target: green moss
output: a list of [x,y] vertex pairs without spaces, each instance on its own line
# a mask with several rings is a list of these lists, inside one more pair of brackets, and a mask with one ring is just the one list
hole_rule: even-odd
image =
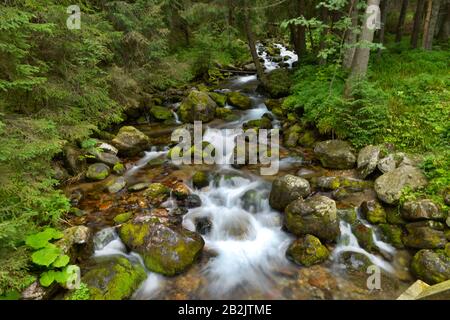
[[198,171],[193,175],[192,179],[194,187],[200,189],[209,185],[209,174],[203,171]]
[[145,237],[149,234],[150,224],[146,223],[147,224],[141,223],[126,223],[122,225],[119,231],[119,235],[123,242],[128,243],[133,243],[133,246],[140,246],[144,245],[145,241]]
[[163,202],[168,199],[169,196],[171,191],[169,188],[164,185],[160,183],[152,183],[143,194],[151,204],[157,205]]
[[370,201],[364,201],[361,205],[361,210],[364,216],[369,222],[373,224],[386,223],[386,213],[383,207],[378,201],[372,200]]
[[116,224],[121,224],[127,222],[133,215],[133,213],[131,212],[127,212],[119,214],[118,215],[113,218],[115,219],[113,219]]
[[330,253],[328,249],[323,245],[321,243],[319,239],[311,235],[306,235],[305,237],[297,240],[293,242],[286,252],[287,256],[295,262],[301,265],[308,267],[312,265],[320,263],[324,261],[329,257]]
[[226,95],[214,92],[210,92],[209,94],[213,101],[216,102],[219,107],[224,108],[226,104],[227,98],[227,96]]
[[373,229],[370,228],[361,223],[358,222],[352,226],[352,230],[360,245],[362,247],[367,250],[372,252],[378,250],[377,246],[375,245],[374,238]]
[[227,94],[228,103],[233,106],[240,109],[245,110],[250,109],[252,105],[251,100],[249,97],[239,92],[231,92]]
[[350,208],[352,209],[339,209],[337,210],[337,214],[339,218],[340,219],[347,222],[347,223],[352,224],[356,222],[357,218],[357,212],[355,208]]
[[310,130],[308,130],[303,133],[303,135],[302,133],[298,141],[299,144],[304,147],[313,147],[316,142],[316,136],[314,132]]
[[79,288],[72,291],[65,297],[65,300],[90,300],[90,291],[88,287],[85,283],[81,283]]
[[401,227],[396,225],[384,224],[380,224],[379,227],[381,231],[381,238],[382,240],[391,244],[396,248],[400,249],[405,247],[404,246],[403,241],[402,242],[403,231]]
[[158,121],[164,121],[173,119],[174,117],[171,111],[168,109],[164,107],[160,106],[153,106],[149,111],[152,117]]

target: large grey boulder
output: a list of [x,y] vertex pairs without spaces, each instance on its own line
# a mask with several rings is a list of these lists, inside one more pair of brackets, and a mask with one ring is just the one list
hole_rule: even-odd
[[339,140],[329,140],[327,141],[323,141],[316,144],[314,151],[323,166],[327,168],[338,169],[350,169],[354,167],[356,161],[356,157],[349,143]]
[[357,160],[357,169],[361,178],[365,178],[373,172],[377,167],[378,162],[380,153],[380,147],[376,146],[369,145],[360,150]]
[[126,126],[121,128],[116,136],[112,141],[114,145],[119,151],[119,153],[130,156],[136,155],[140,152],[147,149],[150,144],[150,138],[143,133],[137,129],[131,126]]
[[185,123],[192,123],[195,121],[209,122],[214,120],[217,106],[216,102],[205,92],[193,90],[183,101],[178,109],[178,113],[181,121]]
[[283,211],[290,203],[302,197],[305,197],[310,194],[311,190],[310,185],[308,181],[302,178],[292,175],[287,175],[277,178],[273,183],[271,192],[269,198],[269,203],[271,207],[277,210]]

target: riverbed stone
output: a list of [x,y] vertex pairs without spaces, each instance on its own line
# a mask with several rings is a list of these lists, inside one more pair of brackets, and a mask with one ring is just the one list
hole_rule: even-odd
[[192,178],[193,186],[198,189],[201,189],[205,187],[209,186],[210,180],[208,173],[204,171],[198,171],[196,172],[195,172]]
[[450,279],[450,257],[446,256],[442,251],[433,251],[428,249],[424,249],[417,252],[414,256],[411,263],[411,270],[416,277],[422,280],[431,285],[445,281]]
[[309,182],[305,179],[292,175],[286,175],[276,179],[273,183],[271,191],[269,197],[269,203],[271,207],[282,212],[290,203],[299,198],[308,196],[310,194],[311,190]]
[[185,229],[180,226],[171,226],[161,222],[160,220],[154,217],[149,217],[148,221],[144,218],[136,219],[123,225],[119,231],[120,237],[127,247],[141,255],[147,268],[152,271],[158,273],[168,276],[172,276],[181,273],[191,266],[200,254],[204,246],[204,242],[201,236],[197,233]]
[[327,168],[338,169],[350,169],[354,167],[356,160],[356,158],[351,147],[349,143],[341,140],[330,140],[317,143],[314,149],[315,154],[319,159],[322,165]]
[[380,151],[381,151],[380,147],[376,146],[369,145],[360,150],[357,160],[357,169],[361,178],[365,179],[369,175],[376,170],[379,159]]
[[149,203],[155,206],[159,205],[168,199],[170,195],[170,188],[160,183],[153,183],[149,185],[149,186],[145,191],[143,195],[144,195]]
[[194,194],[189,194],[184,201],[184,203],[185,207],[190,209],[193,208],[201,207],[202,206],[202,202],[200,197],[198,195]]
[[82,282],[86,284],[89,290],[89,299],[94,300],[120,300],[129,299],[138,288],[142,282],[146,279],[147,275],[144,269],[139,265],[134,265],[127,259],[125,257],[115,256],[116,257],[99,258],[96,260],[96,264],[82,277]]
[[406,225],[407,234],[403,237],[403,241],[406,246],[412,248],[423,249],[444,248],[447,242],[445,234],[443,230],[445,228],[443,224],[430,221],[420,222],[410,223]]
[[363,224],[363,223],[358,222],[353,225],[352,226],[352,231],[355,236],[357,239],[360,246],[368,251],[373,252],[377,251],[378,247],[375,245],[373,229]]
[[251,99],[247,96],[239,92],[229,92],[227,95],[228,103],[232,106],[237,108],[241,110],[247,110],[251,108],[252,104]]
[[133,185],[128,188],[128,191],[133,192],[138,192],[147,189],[150,185],[150,183],[142,182],[143,183],[138,183]]
[[224,108],[226,105],[227,100],[227,96],[224,94],[219,93],[215,92],[210,92],[208,93],[211,98],[220,108]]
[[266,117],[263,117],[260,119],[251,120],[243,124],[243,129],[246,130],[250,129],[254,129],[258,131],[260,129],[272,129],[273,127],[271,120]]
[[394,246],[395,248],[400,249],[404,248],[403,239],[402,241],[403,235],[403,230],[400,226],[388,224],[381,224],[380,223],[379,228],[381,232],[381,240],[386,242]]
[[387,223],[386,222],[386,213],[383,207],[378,201],[374,200],[368,200],[370,201],[365,201],[361,204],[360,208],[363,215],[366,219],[368,221],[373,224]]
[[150,141],[149,137],[137,129],[131,126],[126,126],[121,128],[116,136],[112,141],[115,147],[119,150],[119,154],[122,154],[128,156],[134,156],[138,154],[149,147]]
[[284,145],[288,148],[292,148],[297,146],[300,138],[300,135],[303,130],[303,129],[299,124],[295,124],[287,129],[284,134]]
[[173,114],[167,107],[159,106],[154,106],[150,108],[149,112],[152,118],[159,122],[163,122],[165,121],[174,119],[174,115]]
[[327,197],[319,195],[315,195],[305,200],[299,199],[294,201],[287,206],[285,210],[285,226],[290,232],[298,236],[309,234],[313,235],[325,241],[334,241],[340,236],[339,221],[337,215],[337,210],[335,201]]
[[178,109],[178,113],[181,121],[187,123],[192,123],[195,121],[209,122],[214,120],[216,111],[217,105],[210,97],[208,93],[194,90],[189,93],[189,95],[183,101]]
[[445,220],[446,215],[437,204],[432,201],[428,199],[418,200],[408,201],[403,204],[402,213],[403,218],[411,221],[427,219],[436,220]]
[[115,177],[110,181],[108,182],[107,187],[108,192],[112,194],[118,193],[120,191],[125,188],[126,184],[126,181],[124,177]]
[[296,240],[290,245],[286,253],[287,257],[296,263],[307,267],[324,262],[328,258],[330,254],[329,250],[323,245],[317,237],[308,234],[303,237]]
[[427,180],[422,171],[418,168],[411,166],[407,166],[405,165],[384,174],[375,180],[374,188],[379,199],[388,204],[396,204],[400,199],[403,189],[407,187],[412,190],[416,190],[427,185]]
[[110,173],[110,167],[107,165],[103,163],[96,163],[91,165],[90,165],[86,173],[86,177],[90,180],[102,180],[108,177]]

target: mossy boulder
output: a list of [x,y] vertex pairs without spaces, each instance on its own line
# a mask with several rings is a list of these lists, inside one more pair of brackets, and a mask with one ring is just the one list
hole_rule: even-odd
[[284,134],[284,138],[283,141],[284,145],[288,148],[292,148],[297,146],[300,136],[300,135],[303,130],[303,129],[299,124],[295,124],[287,129]]
[[131,126],[126,126],[121,128],[116,136],[112,141],[115,147],[119,150],[119,154],[122,154],[128,156],[134,156],[147,149],[150,145],[150,138],[143,133],[137,129]]
[[282,106],[283,100],[281,99],[266,99],[265,102],[265,104],[268,110],[272,111],[274,109],[283,107]]
[[347,269],[354,271],[358,271],[367,272],[369,266],[373,265],[373,263],[368,256],[362,253],[349,251],[344,251],[346,252],[342,252],[339,256],[339,262],[345,265]]
[[147,275],[143,267],[139,265],[133,265],[129,260],[124,257],[110,257],[97,260],[95,265],[82,277],[82,282],[86,284],[89,290],[89,299],[94,300],[122,300],[129,299],[132,295],[139,287],[142,282],[146,279]]
[[161,106],[154,106],[150,108],[149,112],[152,118],[157,121],[160,122],[162,122],[174,119],[174,115],[172,113],[168,108]]
[[206,92],[204,92],[193,90],[183,101],[179,107],[178,112],[181,121],[188,123],[192,123],[195,121],[209,122],[214,120],[217,106],[216,102],[214,102]]
[[272,187],[269,198],[269,203],[271,207],[277,210],[282,211],[292,202],[302,197],[306,197],[310,194],[311,190],[309,182],[305,179],[292,175],[284,175],[286,176],[279,177],[273,182]]
[[226,105],[227,100],[227,96],[224,94],[213,92],[209,92],[209,95],[211,98],[219,107],[224,108]]
[[216,111],[216,118],[231,122],[239,119],[239,116],[235,114],[234,114],[232,110],[227,108],[217,108]]
[[355,166],[356,158],[351,147],[349,143],[341,140],[329,140],[317,143],[314,149],[314,152],[324,167],[334,169],[351,169]]
[[258,89],[265,92],[272,98],[276,99],[285,97],[289,95],[292,84],[292,80],[289,71],[286,69],[277,69],[267,74],[265,80]]
[[409,165],[405,165],[384,174],[375,180],[374,188],[379,199],[388,204],[394,204],[398,203],[404,189],[408,188],[413,191],[418,189],[427,185],[427,180],[422,171],[418,168]]
[[315,131],[311,130],[305,130],[301,135],[300,133],[300,137],[298,141],[298,144],[301,146],[309,148],[313,147],[315,145],[318,138],[318,136]]
[[266,117],[263,117],[260,119],[251,120],[243,124],[243,129],[246,130],[250,129],[254,129],[258,131],[260,129],[272,129],[273,127],[271,120]]
[[442,248],[446,246],[447,240],[444,231],[445,227],[442,223],[430,221],[425,221],[421,222],[409,223],[405,226],[408,233],[403,237],[403,242],[408,248],[427,249]]
[[97,163],[89,166],[87,171],[86,173],[86,177],[87,179],[97,181],[102,180],[108,177],[110,173],[110,167],[107,165],[103,163]]
[[357,212],[356,208],[351,208],[349,209],[338,209],[337,211],[337,215],[339,219],[344,221],[350,224],[354,224],[357,220]]
[[357,160],[357,169],[361,178],[365,178],[373,172],[377,167],[381,150],[380,147],[376,146],[369,145],[360,150]]
[[387,223],[386,217],[386,213],[383,207],[378,201],[374,200],[371,200],[367,201],[363,201],[360,207],[362,213],[366,220],[373,224]]
[[108,192],[113,194],[118,192],[125,188],[126,184],[126,181],[124,177],[115,177],[110,181],[108,182],[107,187]]
[[227,95],[227,100],[230,105],[237,108],[241,110],[247,110],[251,108],[252,104],[251,99],[247,96],[239,92],[229,92]]
[[411,270],[414,275],[418,278],[422,280],[431,285],[439,283],[450,279],[450,258],[442,251],[434,251],[425,249],[417,252],[414,256],[411,263]]
[[301,199],[292,202],[285,208],[285,219],[284,223],[287,229],[292,233],[298,236],[309,234],[313,235],[325,241],[335,241],[340,235],[339,223],[335,201],[327,197],[319,195],[315,195],[305,200]]
[[375,245],[373,229],[361,223],[357,222],[356,223],[352,225],[352,231],[356,238],[357,238],[359,245],[368,251],[369,251],[373,252],[378,250],[378,247]]
[[265,199],[267,199],[268,194],[267,192],[263,192],[260,190],[247,190],[249,191],[245,192],[241,199],[242,205],[243,208],[248,211],[254,213],[261,212],[263,209],[263,203]]
[[198,189],[201,189],[205,187],[209,186],[210,178],[209,180],[209,175],[207,172],[203,171],[198,171],[196,172],[195,172],[192,178],[193,186]]
[[143,195],[144,195],[149,203],[155,206],[158,206],[169,198],[171,190],[166,186],[160,183],[153,183],[149,185],[149,186],[145,191]]
[[404,220],[399,209],[396,207],[387,207],[385,208],[387,221],[389,224],[398,225],[405,225],[407,222],[408,221]]
[[112,167],[113,167],[118,163],[120,163],[120,159],[115,155],[111,153],[101,151],[95,148],[91,148],[88,152],[95,157],[95,160],[106,164]]
[[289,247],[286,253],[288,258],[298,264],[308,267],[312,265],[322,263],[329,257],[330,253],[328,249],[321,243],[319,239],[311,235],[307,235],[303,237],[294,241]]
[[358,179],[341,176],[338,177],[334,176],[323,176],[313,179],[313,180],[318,187],[323,190],[336,190],[341,188],[345,188],[349,189],[353,191],[361,191],[370,188],[374,185],[370,181],[366,181]]
[[445,212],[435,203],[428,199],[421,199],[423,200],[408,201],[403,204],[402,211],[402,215],[405,220],[411,221],[428,219],[433,220],[445,220],[446,216]]
[[133,217],[133,213],[131,212],[124,212],[126,213],[122,213],[115,216],[113,220],[116,224],[121,224],[127,222],[129,220]]
[[114,165],[112,171],[113,169],[113,172],[120,175],[125,173],[126,169],[124,165],[121,163],[119,162]]
[[134,220],[125,224],[120,228],[119,233],[121,239],[127,247],[141,255],[147,268],[152,271],[158,273],[168,276],[172,276],[182,272],[192,265],[202,251],[204,244],[202,237],[197,233],[179,227],[171,226],[159,222],[158,219],[152,218],[147,221],[144,219]]
[[400,249],[404,248],[403,239],[402,241],[403,234],[403,230],[400,226],[387,224],[381,224],[380,223],[379,228],[381,232],[381,240],[386,242],[394,246],[395,248]]

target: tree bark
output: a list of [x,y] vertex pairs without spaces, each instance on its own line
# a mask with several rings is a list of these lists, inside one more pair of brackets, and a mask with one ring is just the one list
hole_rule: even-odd
[[359,13],[357,8],[358,0],[353,0],[350,6],[350,14],[352,23],[351,30],[346,31],[345,43],[348,47],[345,49],[343,61],[343,67],[346,69],[350,69],[352,65],[353,58],[356,50],[355,45],[357,41],[357,36],[356,29],[358,26],[358,19]]
[[[326,49],[326,44],[325,40],[328,32],[328,29],[324,29],[321,34],[320,39],[319,48],[319,52],[325,49]],[[326,25],[327,25],[328,15],[328,9],[322,6],[320,9],[320,18],[322,22]],[[326,64],[326,58],[325,60],[322,56],[319,60],[319,64],[322,65]]]
[[246,6],[246,4],[244,1],[244,25],[245,31],[247,38],[248,44],[252,57],[254,63],[257,71],[257,74],[259,78],[263,85],[265,84],[265,76],[263,68],[259,60],[259,57],[257,53],[256,47],[256,43],[254,35],[251,26],[249,15],[249,10]]
[[368,0],[367,3],[368,8],[366,12],[365,18],[363,22],[362,30],[359,41],[360,45],[356,49],[352,64],[351,71],[348,79],[347,80],[345,91],[344,93],[346,97],[350,96],[352,88],[353,82],[357,80],[365,77],[367,72],[370,55],[370,49],[366,45],[372,43],[374,38],[375,28],[371,23],[373,18],[373,12],[368,10],[372,6],[379,6],[381,0]]
[[[296,32],[298,45],[297,52],[299,58],[305,56],[307,51],[306,46],[306,31],[304,26],[298,25],[296,29],[298,30]],[[305,9],[305,1],[303,0],[297,0],[297,6],[298,12],[297,12],[299,16],[304,15],[306,14]]]
[[442,6],[442,13],[443,13],[438,35],[438,39],[443,42],[447,42],[450,36],[450,1],[448,0],[447,0],[445,5]]
[[397,26],[397,29],[395,41],[398,43],[399,42],[401,42],[403,30],[403,28],[408,7],[409,1],[410,0],[403,0],[402,3],[401,9]]
[[[381,25],[379,33],[379,43],[384,45],[385,39],[385,28],[387,19],[387,15],[389,10],[389,7],[388,0],[381,0],[381,9],[380,7],[381,13]],[[379,48],[377,52],[377,58],[380,59],[381,57],[382,50]]]
[[412,30],[411,41],[411,47],[416,49],[418,45],[418,41],[422,24],[425,4],[425,0],[418,0],[414,17],[413,32]]
[[436,29],[437,21],[439,14],[440,4],[441,0],[428,0],[427,14],[424,28],[423,47],[426,50],[432,50],[433,39],[435,34]]

